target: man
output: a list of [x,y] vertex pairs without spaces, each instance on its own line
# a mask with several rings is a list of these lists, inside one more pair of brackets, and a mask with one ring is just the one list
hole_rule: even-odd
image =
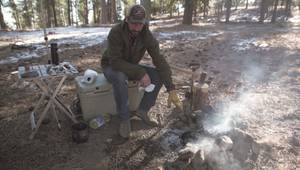
[[[128,103],[128,80],[135,80],[140,82],[140,86],[145,87],[151,84],[155,85],[153,92],[146,92],[144,95],[137,111],[137,115],[147,124],[151,126],[157,126],[155,122],[151,121],[147,114],[150,109],[155,103],[157,96],[162,85],[165,86],[169,94],[168,102],[169,104],[173,103],[178,108],[182,108],[181,103],[175,91],[175,87],[172,81],[170,68],[165,59],[160,53],[159,49],[159,45],[157,41],[153,36],[148,27],[146,20],[146,13],[144,7],[140,5],[133,5],[129,10],[125,20],[112,28],[108,36],[108,46],[103,55],[101,62],[104,74],[108,81],[112,84],[118,113],[121,119],[119,133],[121,138],[120,143],[129,139],[131,130],[130,119],[130,115]],[[146,51],[150,54],[155,68],[147,66],[143,66],[138,64],[144,55]]]

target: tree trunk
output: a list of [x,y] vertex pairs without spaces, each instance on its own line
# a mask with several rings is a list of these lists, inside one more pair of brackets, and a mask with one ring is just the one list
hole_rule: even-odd
[[249,2],[248,1],[250,0],[246,0],[246,5],[245,9],[248,9]]
[[96,2],[97,14],[96,12],[97,23],[100,23],[101,15],[100,4],[100,0],[96,0],[97,4]]
[[49,28],[52,26],[51,17],[52,19],[51,14],[51,0],[45,0],[44,7],[46,8],[47,14],[46,27]]
[[68,26],[72,25],[71,24],[71,4],[70,0],[67,0],[67,6],[68,20]]
[[162,14],[163,14],[163,10],[164,2],[163,0],[159,0],[159,7],[160,5],[159,13]]
[[285,11],[286,18],[287,20],[290,16],[291,18],[291,2],[293,1],[289,0],[286,0]]
[[217,2],[217,19],[219,23],[220,21],[222,11],[222,7],[223,3],[221,0],[221,2]]
[[14,1],[15,0],[9,0],[9,6],[11,7],[12,11],[12,15],[16,22],[15,25],[16,23],[16,28],[19,29],[21,29],[21,25],[20,20],[19,12],[17,8],[17,6]]
[[35,3],[31,2],[33,1],[31,0],[30,13],[31,15],[30,16],[31,18],[32,28],[36,28],[37,24],[36,25],[37,22],[35,18],[34,20],[34,16],[39,14],[36,12],[38,11],[35,11],[34,7],[35,9]]
[[97,1],[95,0],[92,1],[93,9],[93,20],[96,25],[97,22],[97,12],[98,10],[96,5]]
[[116,4],[116,0],[111,0],[111,7],[110,5],[111,11],[111,23],[115,23],[117,20],[117,15]]
[[[175,1],[173,0],[171,0],[168,6],[169,17],[172,18],[173,17],[174,7],[173,9]],[[147,13],[147,15],[148,15],[148,14]]]
[[185,0],[185,7],[184,12],[183,21],[182,23],[186,25],[192,25],[193,8],[193,0]]
[[112,18],[111,3],[112,0],[107,0],[106,8],[107,12],[107,23],[112,23],[111,17]]
[[103,24],[107,24],[108,22],[107,17],[108,19],[108,14],[106,0],[101,0],[101,23]]
[[70,6],[71,20],[71,25],[73,25],[75,23],[74,18],[74,10],[73,12],[74,1],[72,0],[70,0]]
[[2,11],[2,3],[0,0],[0,29],[7,29],[7,26],[4,20],[3,14]]
[[283,8],[285,1],[286,0],[281,0],[280,3],[280,7]]
[[84,0],[84,24],[87,25],[89,24],[88,17],[88,4],[87,0]]
[[209,0],[205,0],[203,1],[204,3],[204,8],[203,11],[204,9],[203,13],[203,17],[206,18],[208,14]]
[[172,18],[173,16],[173,9],[171,8],[169,8],[169,17]]
[[267,10],[267,0],[261,0],[260,9],[260,15],[259,22],[262,23],[263,23],[265,18],[265,14]]
[[[149,20],[150,20],[151,16],[151,1],[149,0],[141,0],[141,5],[145,8],[146,12],[146,19]],[[173,4],[174,0],[172,0],[171,4],[172,6],[171,7],[171,11],[174,11],[172,10],[173,8]]]
[[23,6],[24,15],[23,13],[25,27],[30,28],[32,27],[31,10],[28,8],[32,6],[32,2],[29,0],[24,0],[24,8]]
[[203,3],[203,18],[206,18],[206,11],[205,13],[207,6],[206,8],[206,4],[205,1],[207,0],[202,1]]
[[276,22],[277,15],[277,11],[278,1],[280,0],[275,0],[274,5],[273,13],[271,21],[272,23]]
[[52,8],[53,15],[54,21],[54,26],[57,27],[58,26],[56,12],[55,5],[56,7],[55,0],[52,0],[51,4]]
[[229,21],[231,11],[232,1],[233,0],[227,0],[225,5],[226,7],[226,21],[224,22],[228,23]]
[[196,22],[197,14],[197,1],[196,1],[194,6],[193,7],[193,21]]
[[223,5],[225,0],[222,0],[221,3],[221,13],[223,16],[222,12],[223,14]]

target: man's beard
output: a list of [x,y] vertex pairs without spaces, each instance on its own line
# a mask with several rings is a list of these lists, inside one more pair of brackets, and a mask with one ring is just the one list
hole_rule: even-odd
[[137,37],[140,32],[141,31],[131,31],[131,34],[136,37],[136,35]]

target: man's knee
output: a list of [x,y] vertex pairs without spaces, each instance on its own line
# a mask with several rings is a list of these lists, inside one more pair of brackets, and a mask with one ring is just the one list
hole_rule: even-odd
[[128,77],[122,72],[118,72],[117,71],[116,76],[115,78],[117,82],[122,83],[127,82],[128,81]]
[[110,68],[109,68],[105,70],[104,69],[104,74],[105,76],[108,80],[109,81],[112,83],[122,83],[127,82],[128,78],[124,73],[119,71],[115,71]]
[[149,75],[150,78],[152,82],[153,83],[157,86],[161,86],[162,84],[159,74],[157,69],[152,67],[148,67],[146,70],[148,75]]

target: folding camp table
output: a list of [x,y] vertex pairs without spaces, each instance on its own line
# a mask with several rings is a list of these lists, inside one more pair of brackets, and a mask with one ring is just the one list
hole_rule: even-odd
[[[77,121],[73,113],[62,101],[58,93],[61,89],[65,81],[69,76],[74,76],[79,72],[71,64],[67,62],[63,62],[58,65],[42,65],[22,66],[18,68],[19,76],[20,79],[31,80],[34,82],[41,91],[41,96],[30,115],[30,119],[32,130],[33,130],[29,138],[33,139],[39,128],[41,124],[45,118],[50,108],[54,109],[53,110],[53,115],[57,122],[58,128],[61,128],[60,122],[58,119],[57,114],[55,108],[59,109],[62,113],[66,114],[75,124]],[[36,122],[36,118],[37,111],[42,105],[44,100],[48,101],[46,107],[44,108],[37,121]],[[54,83],[56,79],[61,79],[57,85]]]

